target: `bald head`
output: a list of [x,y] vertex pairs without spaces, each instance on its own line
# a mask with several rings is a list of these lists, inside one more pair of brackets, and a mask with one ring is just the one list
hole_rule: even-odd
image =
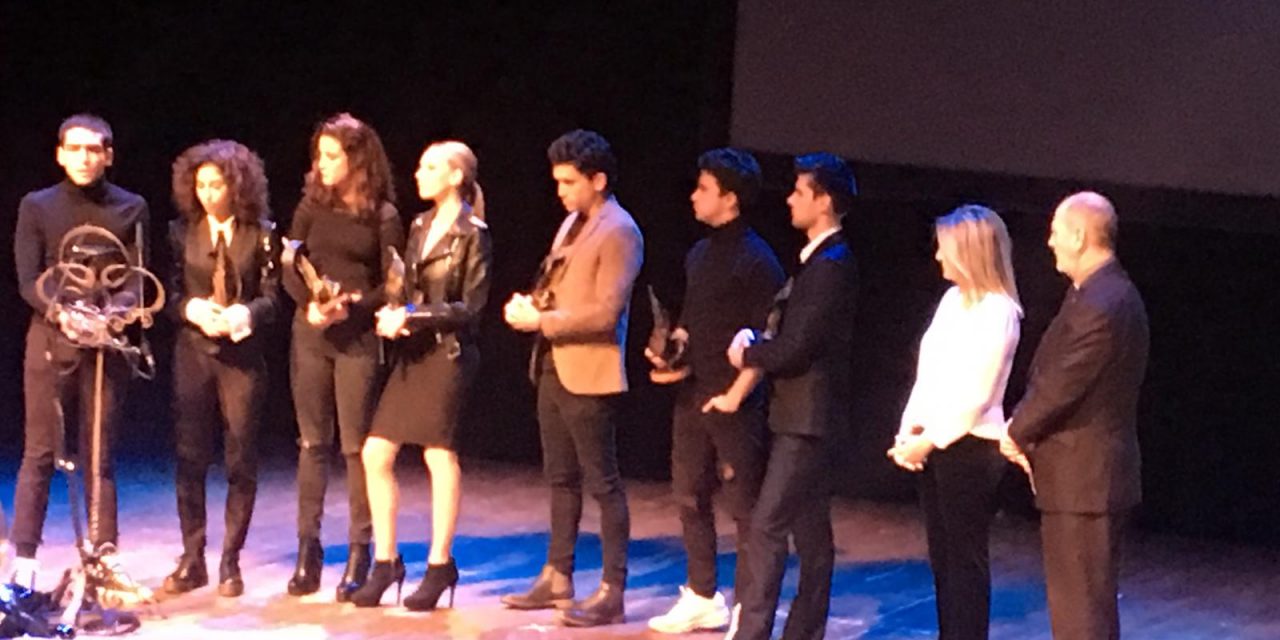
[[1055,216],[1061,216],[1068,225],[1083,230],[1084,242],[1087,246],[1110,251],[1114,251],[1118,228],[1118,221],[1114,206],[1106,197],[1094,192],[1085,191],[1073,194],[1062,201],[1055,211]]

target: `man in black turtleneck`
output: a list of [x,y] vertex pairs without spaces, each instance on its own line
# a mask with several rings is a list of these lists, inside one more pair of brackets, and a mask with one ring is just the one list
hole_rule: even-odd
[[147,228],[148,208],[145,199],[108,182],[103,175],[113,161],[112,134],[109,124],[94,115],[82,114],[67,118],[60,127],[56,157],[67,179],[49,188],[27,194],[20,203],[14,241],[15,267],[21,294],[34,311],[26,338],[24,369],[25,424],[23,457],[17,481],[12,539],[17,551],[14,582],[32,587],[38,567],[34,557],[42,535],[56,453],[61,445],[60,406],[69,432],[79,434],[78,452],[85,465],[89,518],[89,541],[104,554],[104,561],[111,565],[117,540],[116,491],[111,462],[111,445],[121,404],[130,373],[121,355],[110,353],[104,361],[101,452],[94,452],[91,424],[93,414],[95,362],[92,351],[79,349],[63,338],[60,318],[46,318],[47,307],[36,290],[36,280],[48,267],[60,261],[59,245],[69,230],[85,224],[103,228],[119,238],[130,252],[146,251],[137,245]]
[[680,381],[673,418],[672,476],[674,494],[679,505],[687,558],[687,585],[681,587],[679,599],[668,613],[651,619],[648,626],[663,633],[677,633],[721,628],[729,624],[730,614],[722,594],[717,591],[715,520],[711,497],[717,485],[722,486],[725,503],[736,524],[737,556],[734,594],[741,594],[751,579],[747,562],[750,515],[764,474],[766,424],[763,393],[751,391],[754,380],[735,383],[739,373],[724,356],[739,327],[764,328],[771,303],[786,276],[771,248],[740,218],[740,207],[751,203],[760,187],[761,168],[750,154],[733,148],[709,150],[698,159],[699,182],[690,197],[696,219],[712,228],[708,236],[693,247],[686,258],[686,293],[680,323],[673,336],[687,345],[683,362],[670,364],[652,352],[645,353],[656,367],[650,378],[659,385]]

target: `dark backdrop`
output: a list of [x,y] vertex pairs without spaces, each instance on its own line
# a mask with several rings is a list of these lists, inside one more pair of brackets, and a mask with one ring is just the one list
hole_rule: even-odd
[[[596,128],[611,140],[623,164],[618,197],[633,212],[646,235],[646,259],[633,318],[631,372],[635,385],[618,439],[625,473],[636,477],[666,477],[671,390],[648,385],[636,352],[649,328],[642,287],[651,283],[669,303],[679,301],[681,258],[699,232],[686,202],[698,152],[728,142],[736,3],[708,0],[699,2],[551,3],[515,2],[342,4],[328,10],[221,3],[194,10],[156,3],[128,3],[90,10],[72,4],[0,5],[0,124],[4,149],[0,175],[0,299],[7,311],[0,318],[0,453],[11,462],[21,454],[21,339],[28,311],[15,292],[10,246],[16,205],[23,193],[61,179],[52,157],[57,125],[69,113],[88,109],[109,118],[117,131],[117,164],[112,179],[150,199],[156,240],[174,214],[168,197],[169,163],[184,148],[207,137],[234,137],[257,149],[267,162],[274,210],[284,225],[297,201],[313,124],[336,111],[350,110],[379,129],[393,161],[405,217],[419,210],[409,175],[425,142],[446,137],[465,139],[478,153],[496,251],[495,285],[483,332],[483,382],[476,391],[461,445],[465,455],[536,464],[539,455],[531,389],[523,376],[530,341],[502,326],[499,308],[512,291],[526,288],[561,216],[543,153],[549,140],[572,127]],[[1280,266],[1273,254],[1278,207],[1274,200],[1090,183],[1114,196],[1123,216],[1121,254],[1146,297],[1152,319],[1153,351],[1141,418],[1147,497],[1140,519],[1149,528],[1273,543],[1280,537],[1277,408],[1276,282]],[[1044,247],[1048,210],[1079,183],[870,163],[854,156],[864,193],[847,223],[863,271],[852,396],[856,429],[841,442],[843,464],[832,469],[847,496],[902,500],[911,497],[911,480],[883,459],[911,382],[916,343],[943,288],[932,259],[931,220],[959,202],[977,200],[994,205],[1005,215],[1015,239],[1018,279],[1028,313],[1008,398],[1019,398],[1031,352],[1065,290]],[[155,381],[135,384],[124,441],[130,456],[169,459],[169,372],[163,369]],[[787,225],[784,198],[790,187],[789,158],[765,154],[767,189],[749,217],[791,268],[802,241]],[[279,327],[265,444],[282,462],[292,455],[295,435],[287,383],[285,330]],[[1026,489],[1010,475],[1008,505],[1025,511]],[[172,328],[161,323],[151,335],[164,364]]]

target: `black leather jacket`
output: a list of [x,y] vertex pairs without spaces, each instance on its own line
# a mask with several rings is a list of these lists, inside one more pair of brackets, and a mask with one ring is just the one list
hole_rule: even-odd
[[474,343],[479,317],[488,299],[490,285],[491,247],[488,229],[484,222],[464,211],[440,240],[423,256],[423,247],[435,213],[433,209],[418,216],[411,226],[405,253],[406,271],[407,318],[406,325],[410,333],[409,343],[418,342],[425,338],[428,343],[444,344],[456,358],[461,343]]

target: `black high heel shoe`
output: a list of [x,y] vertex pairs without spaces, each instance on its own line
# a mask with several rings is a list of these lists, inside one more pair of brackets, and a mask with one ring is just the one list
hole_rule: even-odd
[[453,608],[454,594],[459,577],[455,559],[451,558],[448,562],[443,564],[429,564],[427,572],[417,590],[404,599],[404,605],[406,609],[414,611],[430,611],[436,609],[438,601],[446,587],[449,591],[449,607]]
[[401,557],[397,556],[394,561],[376,561],[368,578],[364,585],[350,594],[349,601],[359,607],[378,607],[384,593],[394,582],[397,588],[396,603],[400,604],[402,587],[405,577],[405,565]]

